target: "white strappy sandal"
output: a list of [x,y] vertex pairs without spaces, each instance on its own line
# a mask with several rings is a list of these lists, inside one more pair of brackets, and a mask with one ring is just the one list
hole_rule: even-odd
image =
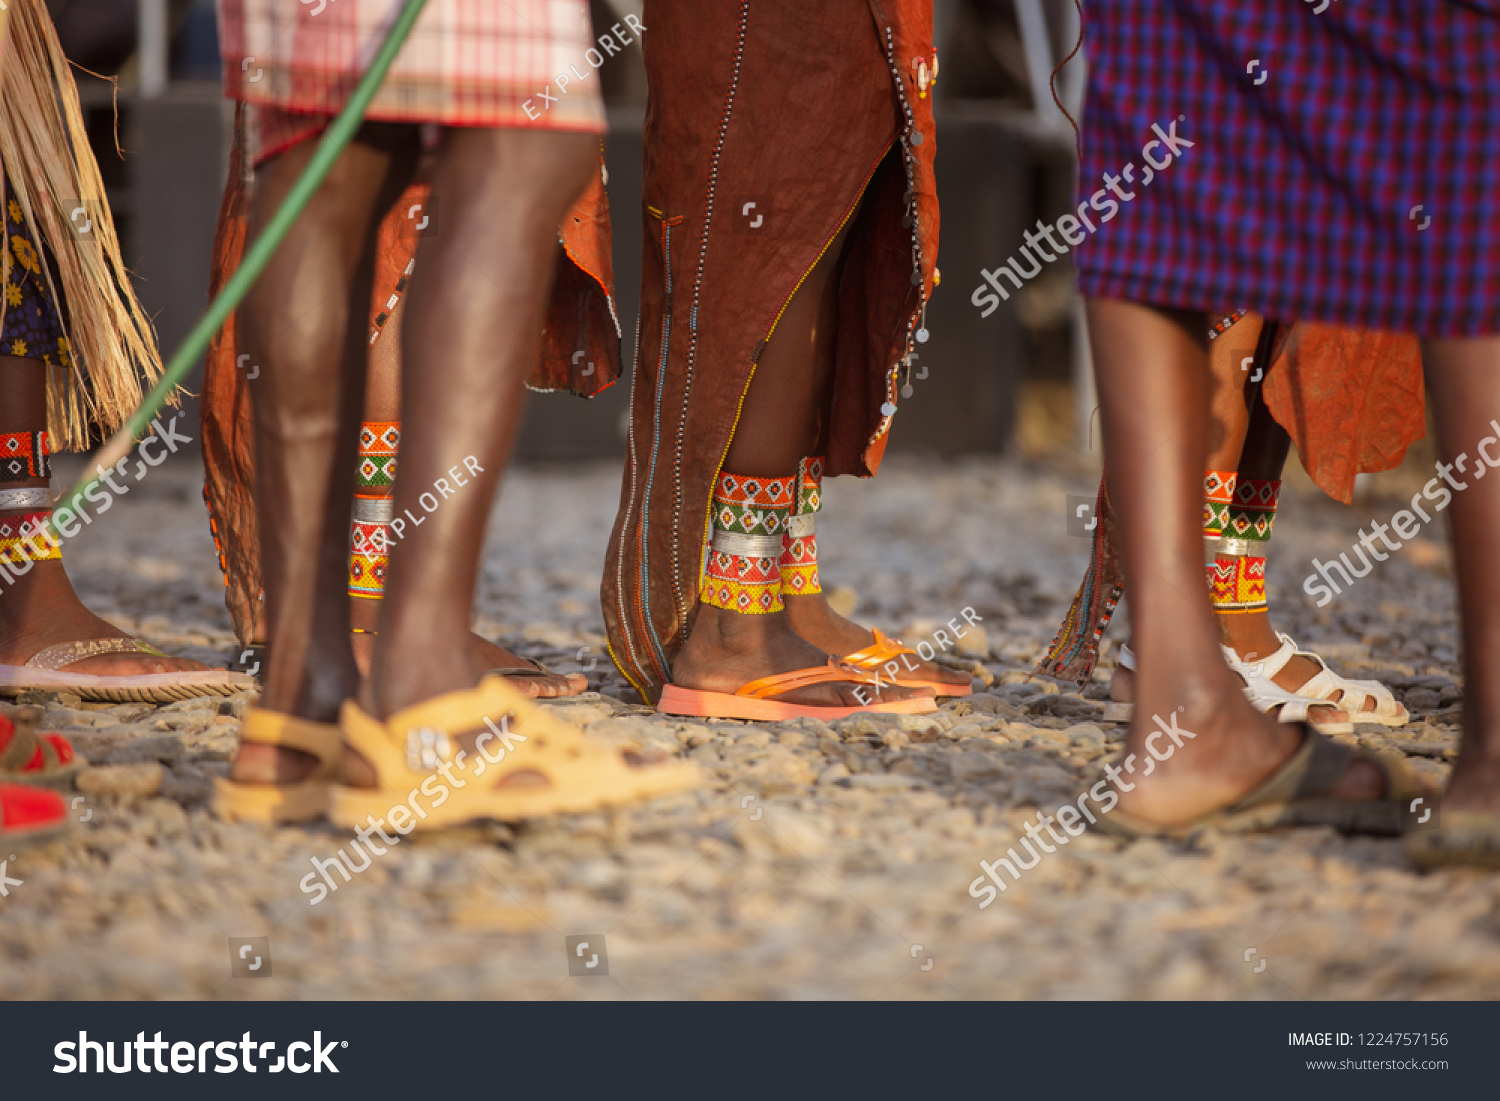
[[[1221,647],[1229,664],[1245,683],[1244,694],[1253,707],[1261,713],[1270,713],[1274,708],[1278,722],[1291,724],[1305,722],[1324,735],[1351,734],[1354,727],[1352,720],[1337,721],[1316,719],[1314,709],[1344,710],[1340,706],[1329,701],[1289,692],[1278,685],[1260,670],[1263,663],[1248,664],[1239,662],[1235,653],[1226,647]],[[1111,701],[1104,704],[1102,718],[1109,722],[1130,722],[1133,718],[1135,704]],[[1136,670],[1135,655],[1128,645],[1121,645],[1118,661],[1120,666],[1132,672]]]
[[[1258,684],[1261,679],[1268,683],[1294,656],[1307,658],[1319,666],[1320,671],[1296,689],[1296,696],[1323,701],[1349,714],[1352,721],[1398,727],[1407,724],[1410,716],[1404,705],[1397,701],[1387,687],[1375,681],[1346,679],[1333,672],[1322,658],[1314,652],[1300,650],[1291,636],[1278,632],[1277,636],[1282,644],[1274,654],[1253,663],[1240,661],[1232,650],[1225,648],[1225,655],[1231,667],[1251,684]],[[1364,711],[1366,700],[1375,700],[1375,708]]]

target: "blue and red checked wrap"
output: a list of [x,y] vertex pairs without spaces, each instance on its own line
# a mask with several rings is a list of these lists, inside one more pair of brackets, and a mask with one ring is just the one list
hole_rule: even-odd
[[[1118,186],[1134,196],[1075,249],[1081,293],[1212,312],[1234,302],[1284,321],[1310,319],[1360,328],[1454,337],[1500,332],[1500,0],[1411,0],[1225,3],[1220,0],[1094,0],[1086,6],[1089,73],[1079,200],[1086,203],[1129,163],[1135,180]],[[1144,185],[1143,147],[1176,120],[1176,135],[1194,143]],[[1166,147],[1150,150],[1159,164]]]

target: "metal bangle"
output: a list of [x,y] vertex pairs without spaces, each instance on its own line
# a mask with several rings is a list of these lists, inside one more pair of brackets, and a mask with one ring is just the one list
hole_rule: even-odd
[[782,536],[749,535],[715,529],[712,540],[712,548],[717,551],[749,558],[779,558],[784,548]]
[[49,487],[33,487],[16,489],[0,490],[0,511],[7,510],[49,508],[54,504]]
[[370,497],[356,496],[354,502],[354,520],[363,523],[390,523],[394,515],[393,497]]
[[1216,550],[1217,555],[1227,557],[1244,557],[1249,556],[1253,553],[1252,540],[1224,537],[1219,540]]
[[808,513],[791,516],[786,525],[786,535],[792,538],[804,538],[813,536],[816,532],[816,513]]

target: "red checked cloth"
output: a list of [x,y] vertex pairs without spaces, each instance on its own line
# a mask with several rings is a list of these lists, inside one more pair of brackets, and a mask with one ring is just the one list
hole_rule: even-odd
[[[471,126],[603,131],[604,116],[598,81],[578,80],[572,73],[592,74],[584,55],[594,45],[585,0],[429,0],[366,114],[371,119]],[[247,136],[256,163],[317,132],[344,106],[403,5],[402,0],[219,0],[219,30],[227,96],[252,105]],[[554,79],[568,73],[567,93],[559,95]]]

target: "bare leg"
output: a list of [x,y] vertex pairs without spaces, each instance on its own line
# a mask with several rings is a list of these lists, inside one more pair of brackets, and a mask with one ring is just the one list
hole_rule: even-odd
[[[394,514],[407,522],[394,548],[370,676],[360,689],[360,705],[378,719],[442,693],[474,687],[487,667],[472,647],[469,625],[486,522],[519,425],[525,376],[538,357],[545,305],[557,256],[556,226],[597,165],[597,136],[582,133],[454,128],[446,130],[431,173],[433,194],[444,212],[444,232],[422,240],[410,288],[402,342],[403,433]],[[422,495],[438,507],[427,512]]]
[[[1254,402],[1257,414],[1253,419],[1246,391],[1251,375],[1242,361],[1247,349],[1254,350],[1262,334],[1263,317],[1249,312],[1226,333],[1209,345],[1210,387],[1209,455],[1204,470],[1238,471],[1241,478],[1279,480],[1289,453],[1289,437],[1275,425],[1261,401]],[[1246,661],[1274,653],[1281,645],[1266,610],[1216,614],[1222,641]],[[1308,658],[1293,657],[1273,679],[1280,686],[1291,692],[1319,672],[1319,667]],[[1135,674],[1118,664],[1111,678],[1110,693],[1114,700],[1133,700]],[[1331,706],[1317,709],[1319,721],[1342,722],[1349,716]],[[1373,698],[1366,703],[1369,710],[1377,705]]]
[[[355,693],[360,679],[352,656],[346,589],[348,533],[367,348],[364,328],[371,294],[375,232],[380,216],[399,194],[415,162],[415,128],[367,125],[341,156],[239,310],[242,338],[263,368],[252,386],[257,438],[257,492],[268,625],[268,663],[261,707],[318,722],[335,722],[341,703]],[[304,142],[259,168],[250,218],[250,238],[258,236],[313,154],[314,142]],[[243,744],[231,774],[245,783],[300,779],[314,764],[306,754]]]
[[[380,337],[370,349],[363,418],[369,422],[401,422],[401,341],[407,298],[403,295],[384,324]],[[369,672],[381,600],[350,596],[350,621],[355,631],[352,642],[355,659],[362,675]],[[513,678],[511,684],[522,693],[538,697],[556,697],[576,694],[587,690],[587,680],[582,674],[556,674],[551,676]],[[513,668],[521,663],[516,655],[471,631],[470,641],[478,659],[486,669]],[[390,496],[393,486],[361,490],[369,496]]]
[[[70,584],[61,559],[34,562],[28,571],[7,583],[0,597],[0,664],[21,665],[42,649],[67,642],[131,637],[84,607]],[[0,433],[38,432],[46,428],[45,366],[39,360],[0,355]],[[133,675],[202,670],[207,667],[192,660],[139,654],[108,654],[91,657],[68,666],[66,671],[92,675]],[[5,488],[49,487],[48,478],[6,483]],[[36,509],[4,510],[0,515],[16,515]]]
[[[1463,737],[1460,752],[1443,804],[1456,810],[1500,812],[1500,616],[1500,577],[1494,570],[1494,549],[1500,545],[1500,476],[1472,477],[1475,466],[1466,464],[1469,474],[1453,473],[1468,488],[1455,492],[1448,511],[1462,617],[1464,666]],[[1496,434],[1490,424],[1500,412],[1500,335],[1476,339],[1427,341],[1423,348],[1427,387],[1443,462],[1452,462],[1461,451],[1477,464],[1475,449],[1483,439]]]
[[[755,371],[744,400],[735,433],[724,462],[724,469],[745,476],[785,478],[796,473],[800,459],[817,453],[831,400],[835,299],[846,225],[787,305]],[[673,663],[673,683],[690,688],[729,693],[759,678],[825,664],[831,652],[841,656],[873,643],[873,636],[864,631],[847,647],[827,629],[813,632],[838,648],[831,651],[800,633],[792,619],[792,600],[815,600],[827,607],[822,597],[786,598],[786,611],[766,614],[742,614],[700,603],[689,638]],[[787,702],[831,706],[857,706],[877,698],[871,691],[852,684],[819,685],[777,697]],[[877,697],[883,701],[928,694],[885,685]],[[828,626],[814,611],[804,616],[804,625]]]
[[[1149,716],[1178,711],[1178,724],[1198,735],[1121,797],[1122,808],[1151,822],[1180,823],[1231,803],[1260,783],[1296,749],[1301,733],[1255,713],[1218,651],[1219,633],[1203,578],[1201,540],[1202,475],[1209,452],[1209,376],[1202,317],[1112,300],[1089,300],[1089,322],[1101,407],[1107,471],[1119,517],[1140,671],[1136,686],[1136,717],[1127,736],[1126,753],[1146,760],[1145,737],[1154,730]],[[1357,761],[1330,791],[1336,798],[1378,798],[1382,784],[1377,769]]]

